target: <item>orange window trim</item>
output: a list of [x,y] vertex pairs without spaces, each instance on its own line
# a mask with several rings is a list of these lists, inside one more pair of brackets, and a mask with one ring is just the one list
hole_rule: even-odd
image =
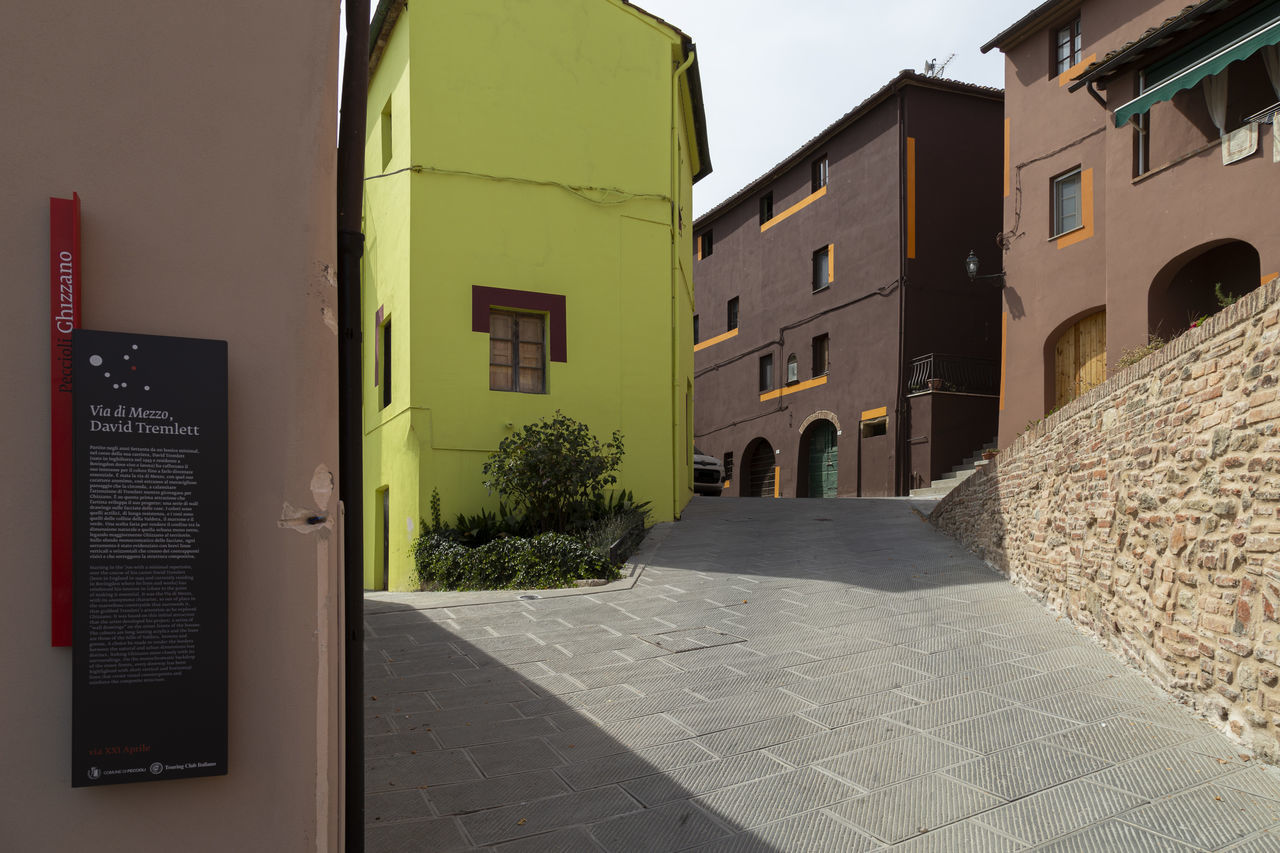
[[1004,196],[1008,197],[1011,192],[1010,162],[1011,154],[1011,118],[1006,117],[1004,121]]
[[907,258],[912,259],[916,258],[916,141],[914,137],[907,137],[906,144],[906,198]]
[[1059,75],[1059,86],[1062,87],[1067,85],[1087,67],[1096,60],[1096,52],[1086,57]]
[[860,421],[864,421],[887,416],[887,405],[873,409],[866,410],[861,413]]
[[828,187],[824,186],[759,226],[762,233],[804,208],[818,199],[826,195]]
[[739,330],[733,329],[712,338],[706,340],[694,345],[693,351],[696,352],[729,339],[737,335]]
[[1094,234],[1094,211],[1093,170],[1090,168],[1081,170],[1081,205],[1082,227],[1057,238],[1056,244],[1059,250],[1091,238]]
[[759,395],[760,402],[764,402],[794,393],[820,386],[827,383],[828,377],[826,374],[806,381],[765,392]]

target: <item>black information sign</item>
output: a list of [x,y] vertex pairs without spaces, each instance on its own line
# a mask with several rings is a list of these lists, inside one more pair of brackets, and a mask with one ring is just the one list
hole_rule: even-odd
[[73,336],[74,380],[73,787],[227,774],[227,342],[81,330]]

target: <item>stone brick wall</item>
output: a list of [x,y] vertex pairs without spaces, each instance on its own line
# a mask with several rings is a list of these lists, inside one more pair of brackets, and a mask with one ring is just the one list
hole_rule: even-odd
[[1280,283],[1272,281],[1137,364],[1115,372],[1107,382],[1029,428],[991,463],[943,499],[930,519],[1023,587],[1121,652],[1167,690],[1189,700],[1271,762],[1280,759],[1280,421],[1277,368],[1280,363]]

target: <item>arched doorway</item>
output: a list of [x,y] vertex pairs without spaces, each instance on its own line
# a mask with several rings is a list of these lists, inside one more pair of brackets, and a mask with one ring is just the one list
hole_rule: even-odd
[[1053,408],[1058,408],[1075,399],[1104,381],[1106,377],[1106,311],[1103,309],[1089,314],[1065,327],[1053,342]]
[[1259,287],[1261,273],[1259,252],[1250,244],[1236,239],[1207,243],[1183,253],[1172,260],[1155,276],[1148,292],[1148,333],[1169,340],[1187,330],[1196,320],[1216,313],[1231,301]]
[[799,458],[804,461],[800,493],[804,496],[819,498],[833,497],[837,495],[838,454],[837,441],[837,429],[831,421],[818,419],[809,424],[801,436]]
[[744,455],[745,467],[740,478],[739,495],[746,497],[775,497],[775,452],[769,442],[762,438],[757,438],[749,444]]

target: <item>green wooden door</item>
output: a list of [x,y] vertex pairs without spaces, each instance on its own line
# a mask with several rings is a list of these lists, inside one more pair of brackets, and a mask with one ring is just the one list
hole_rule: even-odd
[[809,443],[808,473],[809,493],[811,497],[836,497],[837,491],[838,455],[835,425],[828,421],[818,421],[812,428]]

